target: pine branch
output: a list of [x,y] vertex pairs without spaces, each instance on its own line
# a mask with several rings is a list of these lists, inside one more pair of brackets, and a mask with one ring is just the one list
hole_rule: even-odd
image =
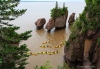
[[19,0],[0,0],[0,4],[2,5],[4,3],[8,4],[8,3],[12,4],[15,3],[19,3],[21,1]]
[[19,16],[20,16],[25,13],[26,9],[24,10],[18,10],[11,8],[10,11],[4,11],[0,13],[1,17],[0,20],[13,20]]
[[30,35],[29,34],[33,31],[27,31],[25,32],[20,34],[19,36],[21,40],[26,40],[30,37],[32,36]]
[[14,8],[18,6],[19,3],[15,3],[11,5],[10,4],[12,3],[5,2],[4,1],[2,5],[0,5],[0,10],[9,10],[10,8]]
[[0,25],[2,26],[3,25],[9,26],[13,26],[13,24],[8,24],[8,22],[6,22],[0,21]]
[[2,63],[0,63],[0,68],[3,69],[25,69],[26,61],[26,60],[28,56],[26,53],[29,51],[26,45],[22,45],[18,46],[20,45],[16,46],[15,44],[19,44],[21,40],[27,40],[31,35],[30,36],[31,31],[27,31],[23,33],[20,34],[15,31],[17,30],[21,27],[18,27],[8,23],[7,21],[13,20],[25,13],[26,9],[22,10],[24,9],[21,10],[17,9],[16,11],[15,7],[18,6],[20,0],[0,0],[0,59],[2,59]]

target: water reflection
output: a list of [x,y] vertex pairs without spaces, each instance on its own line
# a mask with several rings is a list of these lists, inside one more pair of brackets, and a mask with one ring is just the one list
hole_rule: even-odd
[[44,28],[40,29],[41,30],[36,29],[37,34],[40,36],[44,35],[45,31],[45,29]]
[[[29,68],[32,69],[32,65],[33,67],[37,64],[40,65],[44,64],[48,59],[50,62],[52,67],[53,65],[54,69],[56,69],[56,66],[60,64],[60,65],[63,64],[63,57],[64,53],[63,52],[63,48],[64,48],[62,44],[62,47],[54,48],[54,46],[56,46],[60,45],[60,43],[64,42],[66,39],[67,38],[69,37],[69,31],[68,30],[70,29],[65,28],[67,29],[63,29],[56,31],[54,29],[49,33],[45,30],[47,29],[41,28],[43,29],[37,30],[35,28],[35,30],[32,35],[34,35],[29,39],[27,44],[33,45],[34,46],[29,46],[29,47],[33,53],[40,52],[45,52],[45,51],[49,52],[60,51],[60,53],[56,54],[49,55],[47,54],[48,55],[44,54],[39,54],[36,56],[30,56],[30,59],[29,57],[28,62],[31,63],[27,65],[26,68],[27,69]],[[51,46],[53,47],[51,48],[41,48],[40,45],[48,46],[46,45]],[[52,42],[46,44],[42,44],[43,42],[47,42],[51,40]],[[30,42],[31,41],[33,42]],[[59,60],[60,59],[62,60]]]
[[65,40],[65,37],[66,33],[65,29],[60,30],[58,32],[58,30],[50,33],[46,33],[46,37],[48,38],[52,38],[53,41],[54,39],[54,41],[63,37],[64,37]]

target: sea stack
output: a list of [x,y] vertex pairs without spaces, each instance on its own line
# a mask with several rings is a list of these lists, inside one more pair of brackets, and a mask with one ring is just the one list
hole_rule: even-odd
[[72,13],[69,18],[68,21],[69,25],[73,25],[72,24],[75,20],[75,13]]
[[35,24],[38,30],[39,29],[43,28],[43,27],[46,22],[45,18],[41,18],[39,19],[35,22]]
[[48,32],[50,32],[52,28],[53,30],[54,26],[54,19],[52,18],[50,18],[48,23],[47,23],[45,28],[46,28]]
[[55,26],[55,30],[62,29],[62,28],[66,28],[66,22],[68,15],[68,10],[66,6],[65,8],[65,3],[63,3],[63,7],[62,8],[58,7],[58,2],[56,2],[55,8],[51,9],[51,17],[53,21],[51,23],[50,19],[48,24],[47,22],[46,29],[49,30],[50,33],[50,30],[54,28]]
[[55,29],[59,29],[66,28],[66,23],[68,15],[68,11],[67,10],[66,14],[65,14],[62,16],[56,18],[55,21]]

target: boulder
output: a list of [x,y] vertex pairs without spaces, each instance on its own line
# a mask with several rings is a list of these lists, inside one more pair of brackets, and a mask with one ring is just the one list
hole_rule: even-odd
[[45,28],[50,32],[52,28],[53,30],[54,27],[54,19],[52,18],[50,18],[48,23],[47,23]]
[[75,13],[72,13],[70,16],[68,22],[70,26],[75,20]]
[[43,28],[43,27],[46,22],[45,18],[41,18],[39,19],[35,22],[35,24],[38,30],[39,29]]
[[66,14],[55,19],[55,28],[57,29],[61,28],[65,28],[66,26],[66,21],[68,16],[68,12],[66,12]]

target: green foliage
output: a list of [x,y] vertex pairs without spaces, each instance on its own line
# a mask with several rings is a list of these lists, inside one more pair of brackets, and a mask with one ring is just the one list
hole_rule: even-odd
[[92,3],[95,4],[100,4],[100,0],[92,0]]
[[68,37],[72,40],[75,40],[77,38],[77,34],[71,33],[72,34]]
[[63,66],[58,66],[58,69],[67,69]]
[[86,30],[87,26],[84,25],[88,23],[87,22],[85,15],[86,13],[84,11],[80,14],[79,18],[76,18],[76,19],[72,26],[71,27],[71,32],[75,34],[80,34],[86,32],[87,28]]
[[95,4],[96,5],[100,4],[100,0],[85,0],[86,4],[86,5],[90,5]]
[[[35,69],[52,69],[53,67],[49,65],[50,63],[50,61],[47,61],[45,64],[40,66],[40,68],[37,64],[34,68]],[[70,67],[65,63],[62,65],[58,65],[58,67],[56,68],[61,69],[70,69]]]
[[49,69],[53,68],[49,65],[50,61],[47,61],[43,66],[42,64],[39,68],[37,64],[35,68],[34,66],[34,69]]
[[[100,20],[100,16],[99,18],[100,12],[99,11],[100,7],[100,6],[99,6],[95,4],[93,4],[91,0],[86,0],[87,5],[84,10],[80,15],[79,18],[76,19],[76,20],[72,26],[71,31],[74,33],[85,33],[89,30],[91,29],[92,30],[96,30],[100,28],[100,23],[99,25]],[[96,0],[95,0],[96,2],[98,1]],[[89,4],[90,3],[92,4]]]
[[67,40],[66,44],[67,50],[70,46],[70,44]]
[[23,33],[20,33],[20,34],[15,31],[17,30],[21,27],[18,27],[8,23],[7,21],[13,20],[25,13],[26,9],[18,10],[14,8],[17,7],[20,1],[21,0],[0,0],[0,69],[25,69],[25,65],[28,63],[26,61],[29,56],[28,54],[27,56],[27,53],[29,50],[26,45],[27,44],[20,45],[20,42],[23,40],[27,40],[30,36],[31,38],[30,32],[31,34],[31,31],[27,31]]
[[97,41],[99,44],[100,42],[100,36]]
[[0,58],[0,66],[2,63],[2,58]]
[[[87,31],[88,29],[92,29],[96,30],[100,28],[100,23],[99,25],[100,19],[100,15],[99,17],[100,13],[99,10],[100,12],[99,8],[100,10],[100,5],[99,7],[100,4],[96,4],[98,3],[99,3],[98,0],[93,0],[90,2],[95,2],[90,5],[88,4],[85,8],[84,10],[85,14],[84,14],[85,16],[87,12],[88,14],[88,18],[87,18],[83,21],[86,21],[83,23],[85,23],[87,27]],[[97,3],[96,3],[96,2],[97,2]]]
[[87,5],[88,5],[92,4],[91,0],[85,0],[86,4]]
[[56,0],[56,3],[55,8],[58,9],[58,2]]
[[[76,19],[76,20],[72,26],[71,33],[69,37],[69,41],[68,39],[69,43],[67,43],[68,45],[72,43],[74,43],[72,44],[76,43],[76,39],[78,44],[79,43],[80,46],[81,44],[80,45],[81,41],[78,41],[81,39],[78,39],[84,36],[86,38],[82,38],[85,39],[89,37],[86,35],[91,34],[90,30],[91,31],[96,31],[94,33],[98,34],[99,33],[96,33],[100,31],[100,0],[85,0],[86,4],[86,5],[83,12],[79,15],[78,19]],[[100,47],[100,36],[97,40],[97,45],[96,46]],[[98,47],[98,49],[100,55],[100,51]],[[92,39],[95,37],[93,36],[94,37],[90,37]],[[72,56],[73,58],[73,54],[72,52]]]
[[75,32],[75,33],[79,32],[82,28],[82,22],[79,22],[81,21],[77,18],[71,27],[71,32]]
[[3,49],[1,50],[0,51],[0,57],[2,60],[2,62],[0,66],[1,69],[25,69],[25,66],[23,66],[27,64],[27,62],[25,62],[29,56],[30,55],[25,54],[28,53],[26,52],[30,50],[26,47],[26,45],[25,44],[20,46],[21,47],[19,47],[12,45],[11,47],[11,44],[6,45],[8,44],[4,44],[1,48]]
[[[18,30],[20,28],[16,26],[10,26],[10,27],[3,27],[0,29],[1,31],[0,31],[0,36],[2,36],[2,37],[0,37],[3,40],[9,43],[15,44],[14,43],[16,44],[19,43],[21,40],[27,40],[31,35],[28,35],[31,31],[26,31],[26,32],[19,34],[15,30]],[[3,35],[3,36],[2,35]]]
[[58,8],[58,4],[56,1],[56,5],[55,8],[51,9],[51,17],[55,19],[56,18],[65,14],[66,14],[67,10],[67,7],[65,7],[65,3],[63,4],[63,8],[59,8],[61,7]]
[[[0,0],[0,8],[1,12],[0,10],[0,16],[3,16],[1,17],[0,18],[2,20],[13,20],[19,16],[20,16],[25,13],[26,9],[18,10],[20,9],[17,10],[14,8],[18,6],[20,0],[15,1],[17,0],[6,0],[8,1],[4,0]],[[10,5],[10,3],[11,3],[11,4]]]

